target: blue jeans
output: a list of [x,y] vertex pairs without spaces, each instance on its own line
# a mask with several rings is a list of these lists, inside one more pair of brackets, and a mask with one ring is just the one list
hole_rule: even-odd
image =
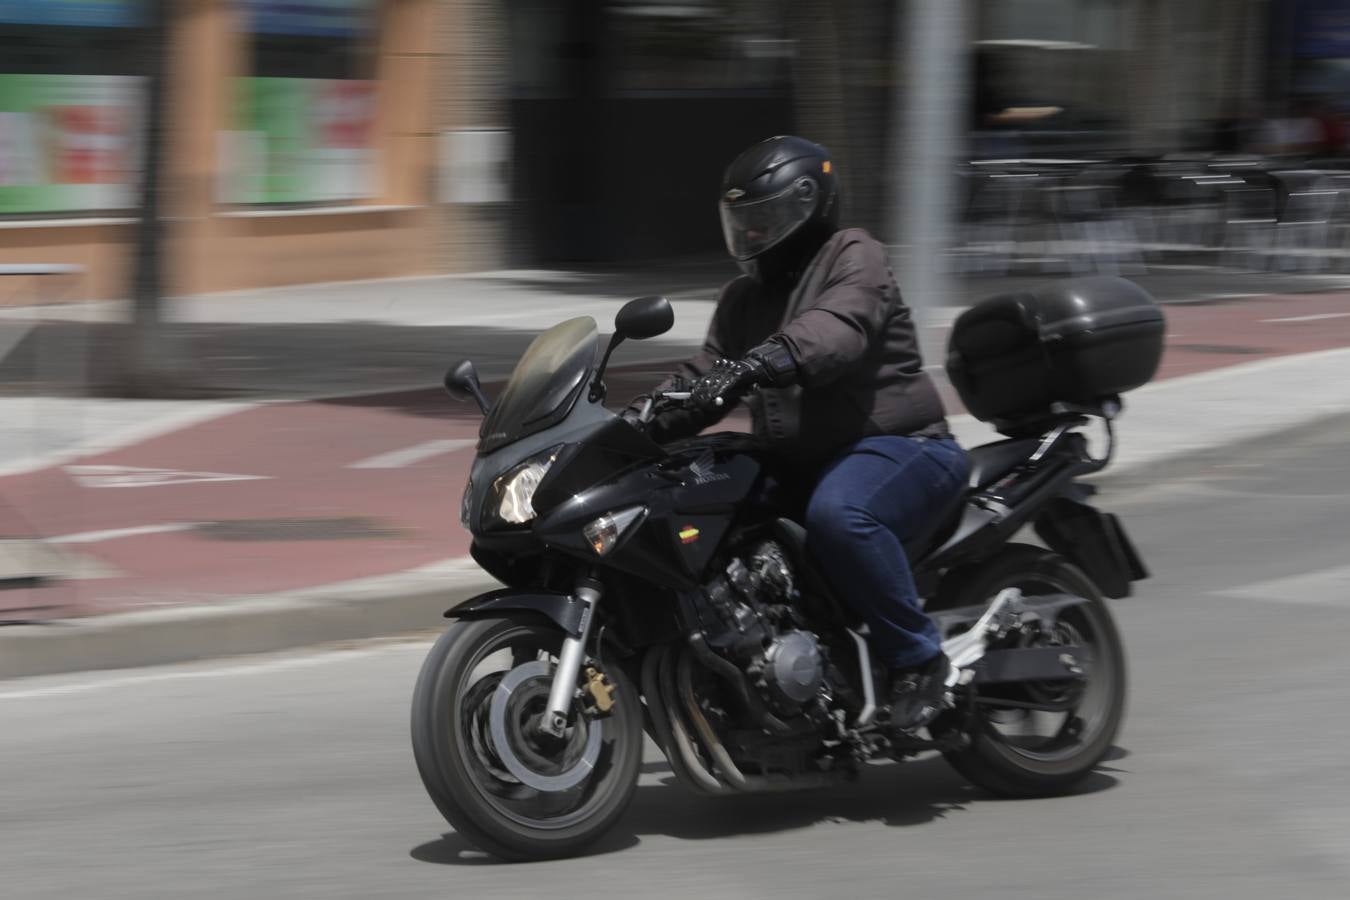
[[809,501],[805,520],[810,548],[836,596],[855,610],[869,626],[874,649],[889,667],[917,666],[937,656],[942,640],[932,620],[923,612],[902,542],[912,537],[965,486],[970,467],[966,454],[954,440],[880,436],[865,438],[852,445],[826,467]]

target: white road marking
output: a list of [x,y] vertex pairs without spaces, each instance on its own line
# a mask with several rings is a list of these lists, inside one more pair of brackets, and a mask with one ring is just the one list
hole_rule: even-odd
[[1263,323],[1295,323],[1337,318],[1350,317],[1350,312],[1341,312],[1337,313],[1329,313],[1259,320]]
[[[244,664],[234,663],[214,664],[207,668],[186,668],[107,678],[105,673],[79,673],[73,681],[36,687],[0,692],[0,701],[86,693],[100,690],[119,689],[160,682],[214,678],[267,673],[308,667],[400,652],[425,654],[430,641],[382,641],[376,646],[352,650],[326,649],[299,656],[291,656]],[[66,678],[71,676],[39,676],[43,678]]]
[[[1215,301],[1257,299],[1273,296],[1272,292],[1230,292],[1228,293],[1220,293],[1202,294],[1181,298],[1175,298],[1162,301],[1161,306],[1184,306],[1210,303]],[[1327,292],[1343,290],[1348,286],[1337,283],[1325,286]]]
[[1267,294],[1252,292],[1225,292],[1223,293],[1213,293],[1201,295],[1193,298],[1189,298],[1181,302],[1202,303],[1217,300],[1244,299],[1255,297],[1267,296]]
[[54,546],[49,540],[0,540],[0,578],[44,577],[65,580],[87,580],[119,577],[126,574],[104,561],[84,553]]
[[261,404],[229,401],[135,401],[82,398],[22,397],[18,398],[0,398],[0,419],[17,420],[18,416],[72,420],[84,423],[83,429],[72,432],[67,446],[20,457],[15,455],[0,462],[0,476],[23,474],[63,464],[81,457],[108,452],[255,407]]
[[186,531],[196,527],[197,523],[165,523],[76,533],[47,538],[47,543],[70,544],[96,543],[110,540],[145,535]]
[[113,465],[74,465],[63,467],[81,486],[89,488],[129,488],[229,481],[264,480],[272,476],[206,472],[193,472],[163,469]]
[[362,469],[388,469],[405,467],[435,456],[444,454],[475,445],[476,439],[437,439],[381,454],[350,464],[347,468]]
[[1247,599],[1268,600],[1303,605],[1350,606],[1350,566],[1340,566],[1251,584],[1244,587],[1225,590],[1217,592],[1223,595]]

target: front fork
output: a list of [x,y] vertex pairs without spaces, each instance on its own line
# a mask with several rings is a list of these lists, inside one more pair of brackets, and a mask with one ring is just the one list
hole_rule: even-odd
[[596,608],[602,596],[601,584],[591,579],[581,579],[574,590],[573,596],[578,603],[584,603],[576,635],[568,635],[564,640],[551,686],[546,709],[539,721],[540,732],[559,738],[563,737],[567,724],[567,714],[574,697]]

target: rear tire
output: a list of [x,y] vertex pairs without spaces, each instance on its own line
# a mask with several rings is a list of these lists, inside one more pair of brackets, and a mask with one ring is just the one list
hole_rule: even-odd
[[[484,724],[496,684],[503,682],[501,672],[475,678],[500,655],[511,653],[511,665],[519,667],[535,647],[540,658],[556,655],[564,637],[558,628],[541,620],[483,619],[455,621],[434,645],[419,674],[412,705],[412,742],[417,767],[429,796],[454,829],[487,852],[507,860],[549,859],[577,855],[608,831],[625,810],[634,795],[643,750],[641,702],[637,691],[618,664],[606,666],[605,673],[614,688],[614,707],[604,719],[583,721],[574,708],[571,716],[578,739],[556,750],[561,763],[546,773],[548,748],[523,746],[511,751],[518,766],[527,761],[543,777],[575,770],[577,749],[586,745],[587,729],[600,729],[600,747],[589,774],[576,785],[559,791],[533,790],[513,776]],[[537,684],[523,683],[516,689],[522,697],[533,693],[535,706],[542,706],[547,680],[535,678]],[[525,728],[511,732],[513,741],[528,733]]]
[[[1006,551],[973,572],[943,596],[943,606],[987,604],[1002,590],[1014,586],[1029,594],[1062,592],[1087,598],[1088,603],[1063,611],[1060,619],[1093,649],[1093,661],[1080,706],[1065,716],[1066,729],[1077,718],[1083,731],[1076,741],[1073,735],[1051,738],[1044,751],[1017,745],[1000,731],[993,720],[998,711],[980,706],[968,749],[943,754],[949,763],[971,782],[995,794],[1007,797],[1049,796],[1068,792],[1093,770],[1112,746],[1124,716],[1127,689],[1124,649],[1112,617],[1096,586],[1081,570],[1051,551],[1028,545],[1011,545]],[[1086,719],[1080,714],[1090,698],[1094,709]]]

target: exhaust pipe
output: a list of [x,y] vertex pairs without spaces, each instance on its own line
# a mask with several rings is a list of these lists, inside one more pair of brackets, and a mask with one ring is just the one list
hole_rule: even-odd
[[662,749],[677,778],[696,792],[711,795],[727,794],[727,788],[712,775],[699,761],[687,732],[676,714],[677,709],[664,690],[668,675],[670,648],[662,646],[651,649],[644,658],[641,677],[644,697],[651,710],[652,725],[657,731]]

